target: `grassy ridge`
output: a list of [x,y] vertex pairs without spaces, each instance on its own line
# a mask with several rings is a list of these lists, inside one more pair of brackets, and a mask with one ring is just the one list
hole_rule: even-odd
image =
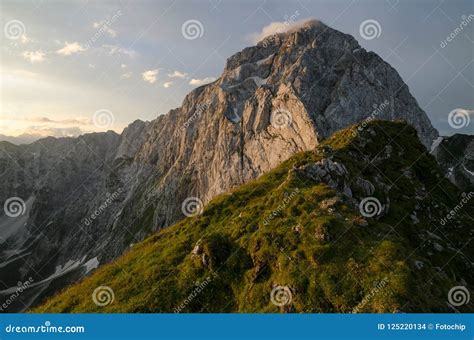
[[[355,125],[337,133],[313,151],[298,154],[272,171],[251,182],[212,200],[201,215],[186,219],[153,235],[143,242],[135,245],[119,259],[98,269],[94,274],[35,308],[32,312],[396,312],[450,312],[447,295],[450,288],[466,281],[473,282],[472,271],[466,258],[472,258],[472,219],[461,210],[449,225],[441,226],[438,222],[460,199],[458,190],[442,177],[434,160],[417,139],[415,130],[403,123],[375,121],[359,131]],[[328,157],[346,166],[350,175],[349,182],[356,200],[347,197],[324,182],[312,180],[296,169]],[[389,210],[377,218],[362,217],[356,202],[365,196],[356,183],[358,177],[370,181],[375,187],[374,194]],[[106,285],[114,291],[114,302],[100,307],[92,301],[95,288]],[[280,287],[284,287],[284,304],[277,296],[270,297]],[[464,311],[473,311],[472,303],[458,309]]]

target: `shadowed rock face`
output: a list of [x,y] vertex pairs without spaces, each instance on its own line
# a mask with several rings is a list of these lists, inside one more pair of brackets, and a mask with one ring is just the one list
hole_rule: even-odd
[[[37,284],[29,288],[30,296],[9,311],[21,310],[85,274],[97,261],[101,264],[118,256],[133,243],[140,241],[151,232],[169,225],[184,217],[180,206],[187,197],[197,196],[204,204],[217,195],[258,176],[278,165],[296,152],[313,149],[322,140],[343,127],[368,119],[404,120],[415,128],[422,143],[428,147],[438,135],[396,71],[375,54],[360,47],[354,38],[316,22],[311,22],[295,31],[271,37],[230,57],[220,78],[213,83],[197,88],[186,96],[181,107],[173,110],[151,122],[134,121],[120,135],[110,132],[61,139],[47,138],[28,145],[17,146],[0,142],[0,199],[2,203],[9,197],[19,197],[28,202],[25,222],[15,224],[14,218],[2,215],[0,223],[10,226],[8,235],[1,240],[0,257],[0,297],[9,294],[9,288],[32,277]],[[68,271],[64,270],[66,263],[75,265]]]
[[468,192],[474,191],[474,136],[470,135],[456,134],[449,137],[443,137],[439,144],[432,150],[433,155],[435,156],[446,177],[463,191]]

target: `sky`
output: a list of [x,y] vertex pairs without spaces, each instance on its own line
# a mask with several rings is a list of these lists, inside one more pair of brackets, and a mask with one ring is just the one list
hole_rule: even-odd
[[186,94],[196,87],[219,78],[228,57],[278,29],[309,18],[315,18],[338,30],[353,35],[365,49],[376,52],[397,70],[442,136],[457,133],[474,133],[474,1],[382,0],[334,0],[330,1],[286,0],[274,1],[266,0],[167,0],[89,1],[1,0],[0,19],[3,28],[0,55],[0,140],[10,136],[19,136],[25,141],[43,136],[75,136],[87,132],[113,130],[119,132],[136,119],[151,120],[180,105]]

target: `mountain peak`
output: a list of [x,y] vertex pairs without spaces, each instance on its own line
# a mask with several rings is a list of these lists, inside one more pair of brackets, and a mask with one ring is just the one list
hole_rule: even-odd
[[[8,249],[0,255],[0,264],[10,261],[8,267],[0,267],[0,276],[9,278],[8,284],[14,285],[32,275],[38,284],[31,291],[38,296],[23,303],[34,303],[63,286],[70,275],[55,275],[55,268],[73,262],[78,264],[75,278],[85,274],[83,266],[89,260],[105,263],[119,256],[132,243],[139,242],[152,232],[171,225],[183,218],[187,212],[182,207],[191,197],[200,208],[216,196],[256,178],[277,167],[297,153],[312,150],[336,132],[356,123],[366,124],[375,119],[408,122],[426,147],[439,135],[396,71],[374,53],[362,49],[354,38],[317,22],[311,22],[286,33],[271,37],[230,57],[222,76],[214,82],[195,89],[186,96],[181,106],[149,123],[137,121],[129,125],[120,136],[110,133],[91,135],[79,139],[51,140],[49,150],[26,152],[29,146],[19,146],[7,155],[0,154],[0,201],[19,196],[29,203],[29,213],[22,229],[7,240]],[[59,254],[43,252],[52,245],[59,249],[61,244],[68,244],[68,249]],[[106,210],[91,220],[104,201],[108,202]],[[34,268],[41,268],[42,277],[37,277]],[[3,254],[17,254],[13,260]],[[26,264],[21,260],[23,256],[29,256]],[[79,225],[79,232],[70,225]],[[37,226],[44,226],[39,234]],[[407,125],[396,125],[405,130]],[[90,243],[91,234],[96,243]],[[49,277],[56,283],[50,284]]]

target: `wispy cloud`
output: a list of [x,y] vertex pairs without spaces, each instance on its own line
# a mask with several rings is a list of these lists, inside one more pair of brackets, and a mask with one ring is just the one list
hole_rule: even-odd
[[153,70],[149,70],[142,73],[142,76],[143,80],[152,84],[156,82],[158,73],[159,73],[159,69],[155,69]]
[[93,23],[93,27],[96,29],[99,28],[103,31],[107,33],[112,37],[116,37],[117,36],[117,32],[111,28],[110,27],[107,21],[103,20],[96,22]]
[[22,53],[22,55],[23,57],[28,60],[32,63],[39,63],[44,61],[45,59],[45,53],[41,51],[26,51]]
[[57,54],[67,56],[87,50],[77,42],[70,43],[66,42],[64,47],[63,48],[56,51]]
[[119,46],[115,45],[111,45],[105,44],[101,46],[108,51],[106,52],[111,55],[118,54],[126,55],[127,56],[131,58],[134,58],[140,55],[139,54],[137,51],[131,49],[123,48]]
[[176,70],[173,72],[168,74],[168,77],[173,78],[179,78],[184,79],[188,74],[184,72],[181,72]]
[[120,77],[122,79],[128,79],[132,77],[132,72],[127,72],[123,73]]
[[163,85],[164,88],[168,88],[172,86],[171,85],[174,83],[171,81],[167,82],[166,81]]
[[203,85],[214,81],[217,79],[214,77],[205,77],[207,78],[199,79],[192,78],[189,82],[190,85],[194,85],[198,86]]

